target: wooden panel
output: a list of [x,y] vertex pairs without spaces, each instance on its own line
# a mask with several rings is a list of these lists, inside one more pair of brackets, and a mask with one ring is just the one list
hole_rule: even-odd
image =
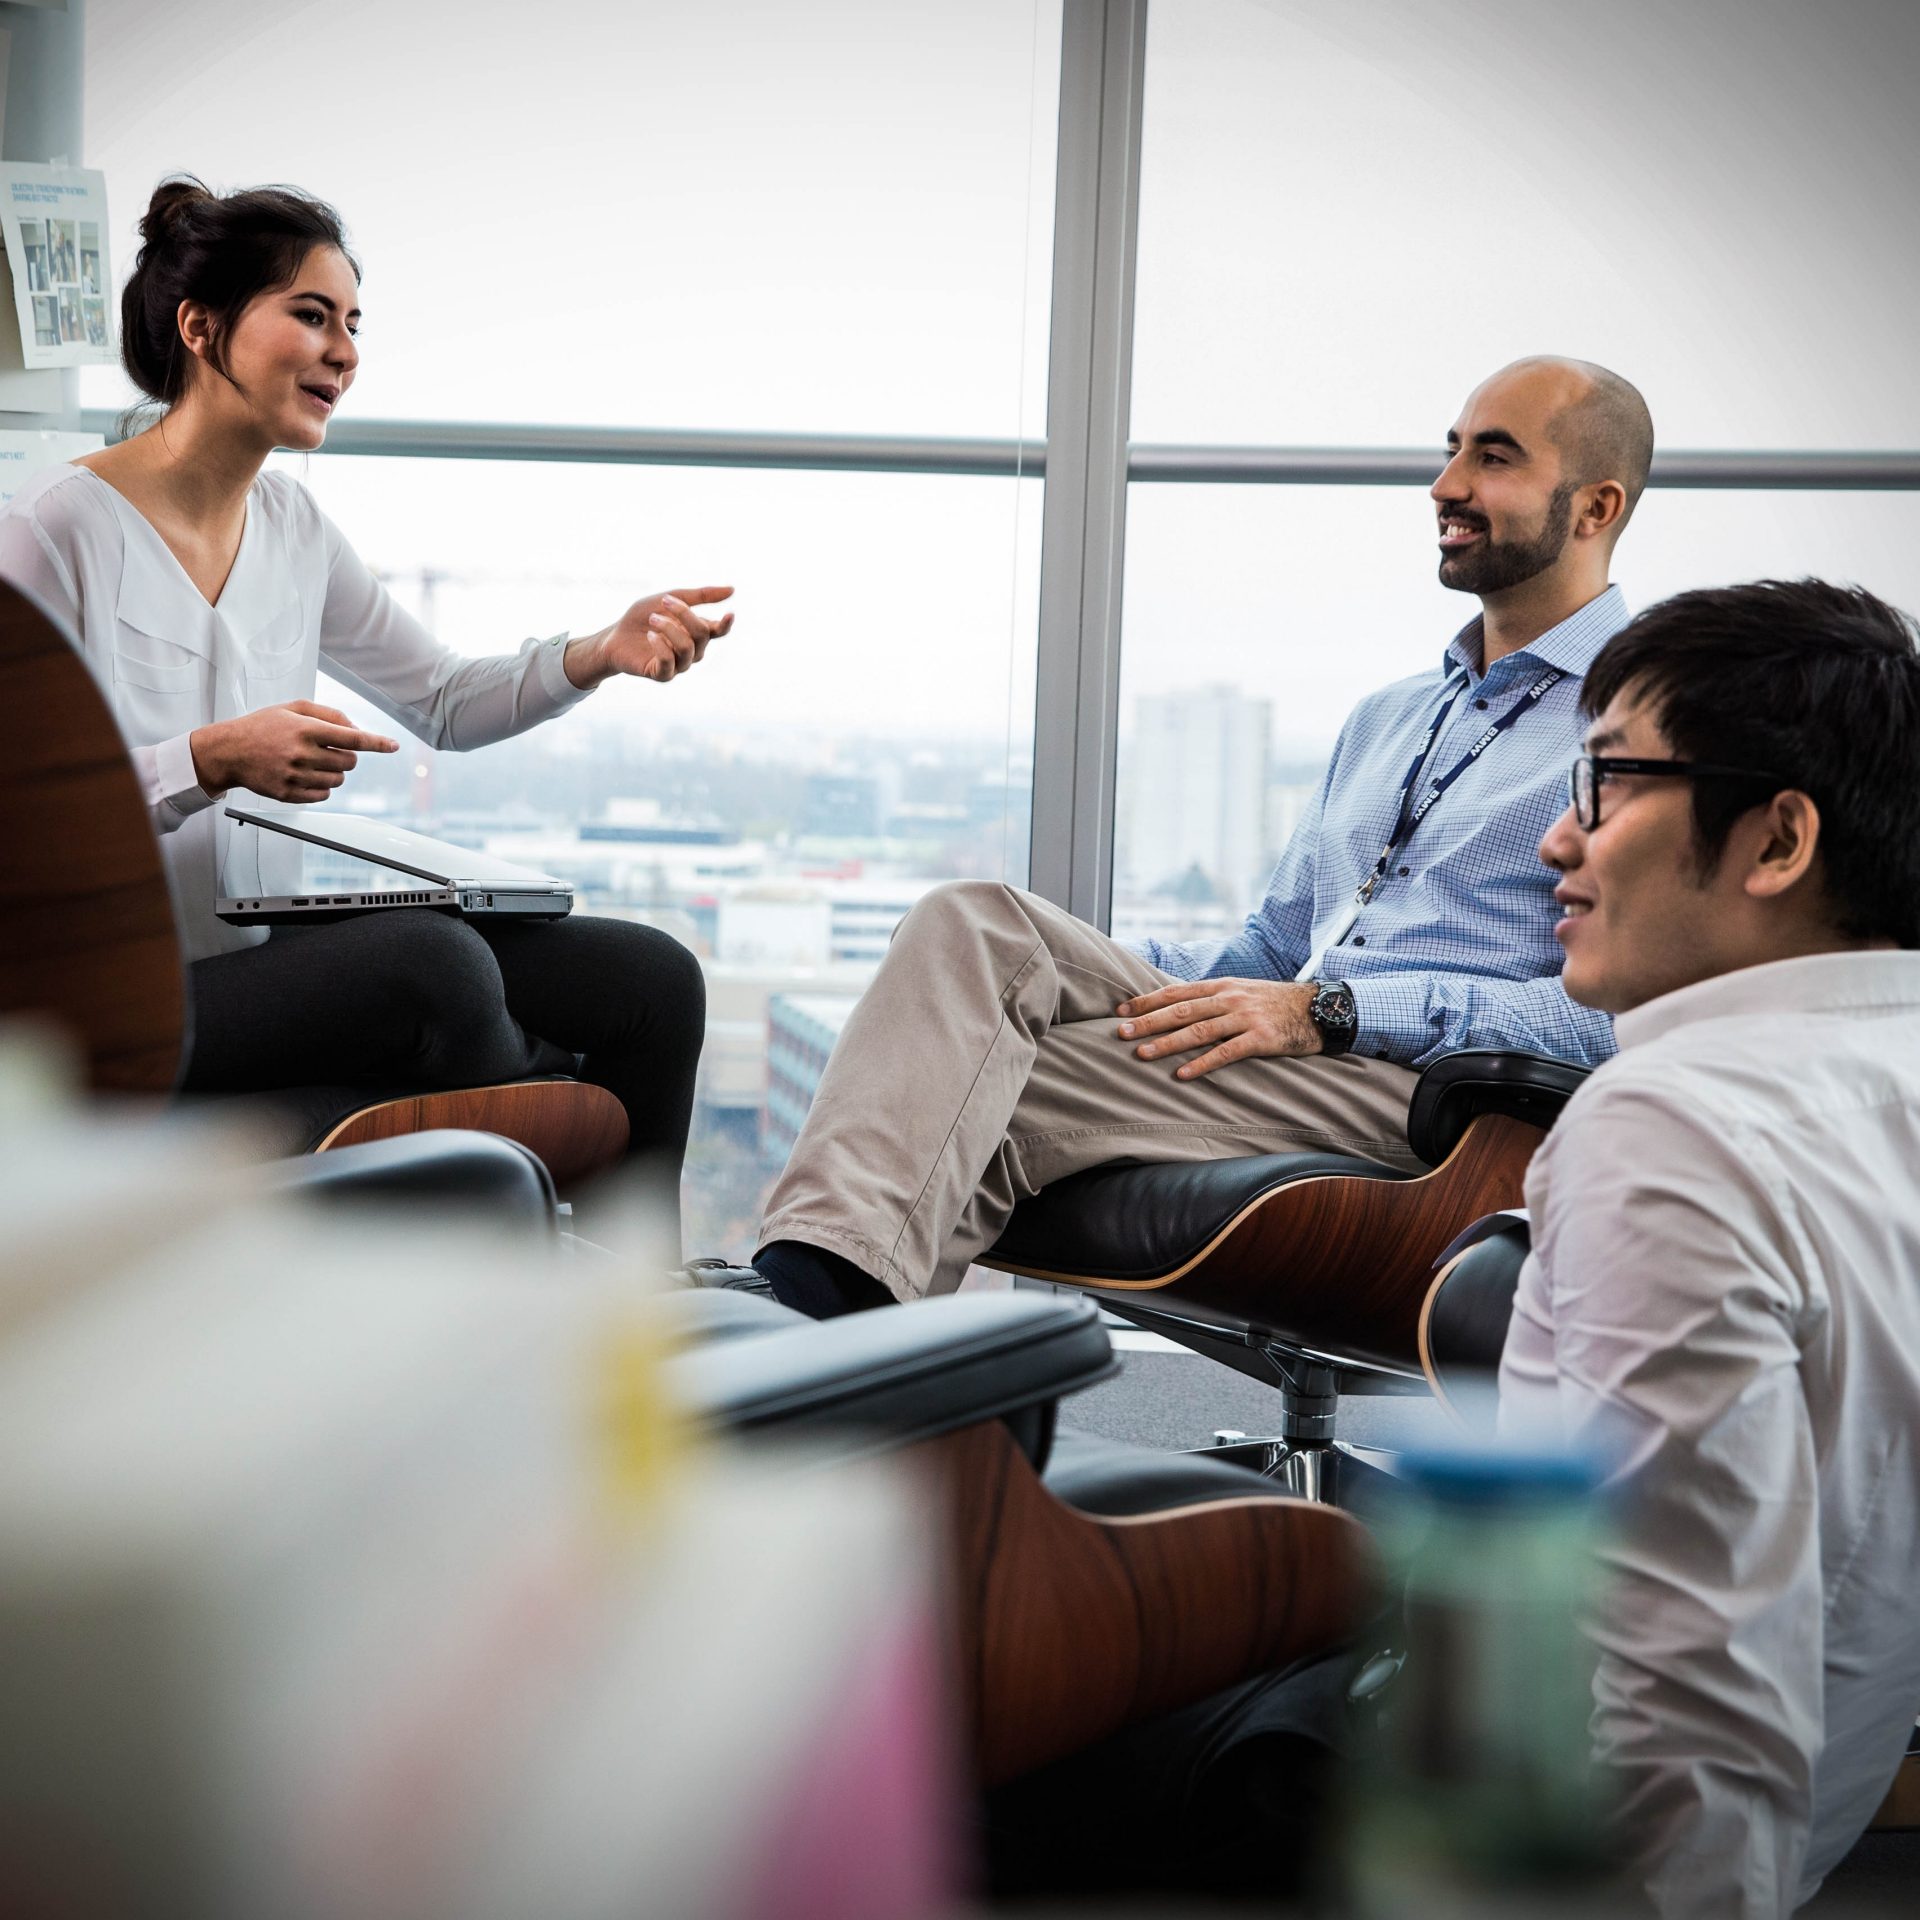
[[610,1167],[624,1153],[630,1133],[627,1114],[618,1099],[605,1089],[583,1082],[559,1079],[528,1081],[402,1097],[365,1108],[341,1121],[319,1144],[318,1151],[435,1129],[464,1128],[495,1133],[527,1145],[546,1165],[557,1185],[566,1188]]
[[1360,1524],[1332,1507],[1261,1493],[1137,1518],[1099,1519],[1070,1509],[1047,1491],[1003,1425],[994,1421],[923,1445],[908,1454],[945,1485],[953,1527],[959,1681],[980,1783],[991,1786],[1077,1750],[1134,1722],[1339,1643],[1361,1618],[1371,1578],[1371,1552]]
[[1473,1121],[1449,1158],[1430,1174],[1406,1182],[1325,1175],[1295,1182],[1250,1205],[1190,1261],[1170,1274],[1144,1282],[1018,1269],[1033,1277],[1105,1291],[1160,1295],[1168,1307],[1193,1306],[1235,1324],[1252,1325],[1304,1346],[1409,1372],[1419,1370],[1418,1323],[1436,1255],[1463,1226],[1483,1214],[1522,1205],[1525,1169],[1544,1132],[1507,1115],[1484,1115]]
[[82,1047],[91,1085],[100,1090],[158,1093],[170,1090],[180,1067],[184,1043],[185,981],[170,898],[144,800],[116,723],[87,666],[56,626],[16,589],[0,581],[0,710],[13,722],[0,769],[0,982],[0,1014],[44,1016]]
[[1894,1781],[1870,1825],[1871,1831],[1899,1831],[1920,1830],[1920,1755],[1910,1754],[1903,1759]]
[[1436,1400],[1459,1424],[1466,1425],[1464,1417],[1447,1392],[1432,1352],[1430,1329],[1435,1302],[1454,1270],[1470,1249],[1465,1249],[1432,1274],[1422,1297],[1417,1316],[1416,1337],[1418,1363]]

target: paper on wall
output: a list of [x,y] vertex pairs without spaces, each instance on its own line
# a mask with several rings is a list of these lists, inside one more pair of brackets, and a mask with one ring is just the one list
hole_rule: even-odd
[[60,369],[25,370],[16,307],[12,292],[12,279],[3,253],[0,249],[0,412],[57,413],[64,407],[63,375]]
[[68,432],[0,430],[0,507],[6,504],[33,473],[52,465],[68,462],[80,455],[104,447],[104,439],[98,434]]
[[20,364],[32,370],[115,361],[108,291],[111,281],[105,175],[95,170],[18,163],[0,166],[0,228],[13,281],[15,310],[21,344]]

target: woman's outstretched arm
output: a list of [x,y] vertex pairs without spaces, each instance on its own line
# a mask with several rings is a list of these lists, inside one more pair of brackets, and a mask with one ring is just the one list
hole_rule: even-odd
[[393,599],[343,537],[315,507],[316,536],[326,540],[330,558],[319,648],[329,670],[435,748],[469,749],[520,733],[570,708],[608,678],[622,675],[665,681],[697,664],[710,642],[730,630],[731,613],[714,620],[698,610],[731,595],[731,587],[702,587],[642,598],[605,629],[591,635],[528,639],[512,654],[468,657],[445,645]]

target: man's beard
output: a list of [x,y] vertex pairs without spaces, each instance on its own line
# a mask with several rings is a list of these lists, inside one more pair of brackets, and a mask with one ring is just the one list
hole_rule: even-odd
[[1540,533],[1531,540],[1496,542],[1489,537],[1464,553],[1441,556],[1439,580],[1446,587],[1484,597],[1516,586],[1546,571],[1564,551],[1571,522],[1571,501],[1576,486],[1569,481],[1556,488],[1547,505]]

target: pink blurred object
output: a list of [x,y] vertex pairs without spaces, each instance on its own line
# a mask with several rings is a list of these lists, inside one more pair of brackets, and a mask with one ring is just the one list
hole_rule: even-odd
[[900,1620],[885,1639],[867,1649],[830,1724],[803,1753],[785,1805],[774,1805],[762,1830],[764,1849],[738,1912],[740,1920],[902,1920],[952,1912],[961,1874],[953,1820],[962,1795],[948,1733],[948,1696],[933,1610],[922,1606]]

